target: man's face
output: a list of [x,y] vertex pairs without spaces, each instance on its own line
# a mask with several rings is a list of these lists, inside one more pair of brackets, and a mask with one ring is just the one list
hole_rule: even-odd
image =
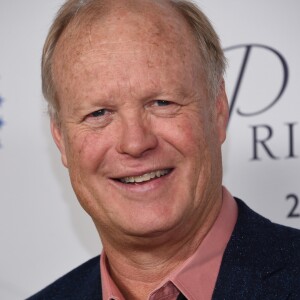
[[205,77],[202,73],[201,60],[190,32],[182,20],[166,16],[163,21],[154,15],[145,18],[124,11],[112,22],[109,16],[100,25],[94,24],[91,28],[83,27],[74,40],[66,34],[56,49],[54,64],[54,76],[60,103],[60,128],[52,122],[52,132],[55,140],[60,149],[64,165],[69,169],[72,185],[81,204],[92,217],[102,236],[113,232],[116,238],[123,236],[156,236],[167,232],[174,233],[187,230],[205,223],[205,219],[220,195],[221,173],[220,144],[224,141],[227,114],[225,93],[221,92],[215,103],[207,94]]

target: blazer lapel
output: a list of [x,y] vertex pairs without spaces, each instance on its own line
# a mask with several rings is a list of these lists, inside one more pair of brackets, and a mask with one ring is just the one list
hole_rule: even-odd
[[236,199],[239,207],[239,214],[236,226],[224,254],[219,274],[213,295],[213,299],[287,299],[290,291],[294,276],[290,266],[291,265],[280,245],[283,241],[274,234],[274,224],[252,211],[240,200]]

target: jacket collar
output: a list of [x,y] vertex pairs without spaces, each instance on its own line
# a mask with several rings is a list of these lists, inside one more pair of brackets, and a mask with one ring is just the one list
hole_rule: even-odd
[[[216,285],[214,290],[213,299],[268,299],[272,298],[279,299],[287,299],[293,280],[296,276],[292,269],[290,258],[291,251],[290,246],[285,246],[292,244],[285,227],[271,223],[270,221],[258,215],[249,208],[241,201],[241,200],[237,199],[239,211],[238,219],[234,231],[225,251]],[[285,238],[290,240],[285,242]],[[290,254],[285,255],[285,251]]]

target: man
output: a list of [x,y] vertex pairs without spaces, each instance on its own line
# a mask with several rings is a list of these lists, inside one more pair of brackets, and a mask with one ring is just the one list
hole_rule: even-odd
[[228,108],[223,79],[225,59],[217,36],[208,20],[199,9],[186,1],[148,0],[68,0],[60,10],[49,33],[44,49],[42,66],[43,90],[49,105],[52,135],[61,153],[63,164],[68,168],[73,188],[82,206],[92,218],[99,233],[103,246],[103,253],[69,273],[30,299],[266,299],[300,299],[300,231],[273,224],[253,212],[239,200],[234,200],[227,190],[222,187],[221,146],[225,139],[228,116]]

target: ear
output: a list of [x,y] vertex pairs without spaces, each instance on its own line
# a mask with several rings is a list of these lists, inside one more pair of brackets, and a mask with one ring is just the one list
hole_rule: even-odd
[[219,138],[220,144],[221,144],[225,141],[226,137],[226,130],[229,118],[229,113],[228,102],[226,93],[224,80],[222,80],[222,81],[218,95],[216,99],[216,104],[215,110],[216,108],[216,114],[217,130]]
[[51,119],[50,123],[52,136],[54,141],[58,148],[61,154],[61,159],[63,164],[67,169],[68,167],[66,152],[65,147],[65,143],[61,128],[59,124],[56,123],[58,122],[52,119]]

